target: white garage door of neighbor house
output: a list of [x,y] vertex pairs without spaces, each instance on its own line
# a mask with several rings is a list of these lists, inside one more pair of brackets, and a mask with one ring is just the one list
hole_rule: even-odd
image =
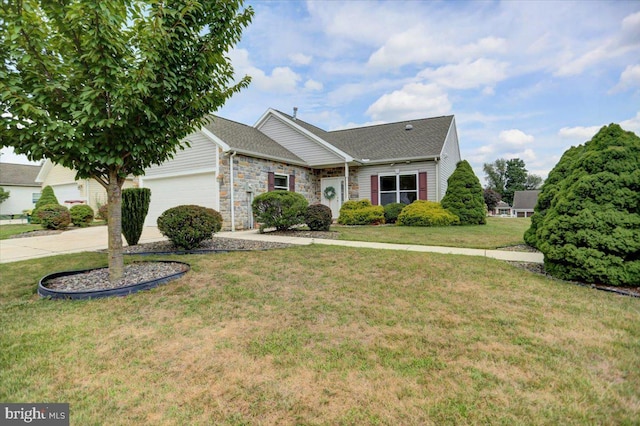
[[166,178],[152,179],[148,178],[144,179],[143,186],[151,190],[151,200],[147,217],[145,221],[145,226],[157,226],[157,218],[165,211],[170,208],[180,205],[193,204],[210,208],[219,209],[218,192],[218,183],[215,177],[215,173],[206,173],[197,175],[181,176]]
[[78,183],[70,183],[72,184],[54,185],[52,186],[55,195],[57,199],[60,204],[65,205],[65,201],[72,201],[85,200],[85,197],[81,193],[81,192],[78,188]]

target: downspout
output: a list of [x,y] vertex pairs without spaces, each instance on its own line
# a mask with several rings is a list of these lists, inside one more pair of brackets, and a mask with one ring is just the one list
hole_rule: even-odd
[[439,162],[440,158],[436,157],[434,161],[435,161],[435,165],[436,183],[436,201],[440,203],[440,166]]
[[235,216],[234,193],[234,174],[233,157],[237,154],[236,150],[229,154],[230,164],[230,203],[231,225],[231,231],[235,233]]
[[349,201],[349,165],[346,161],[345,163],[345,193],[344,202]]

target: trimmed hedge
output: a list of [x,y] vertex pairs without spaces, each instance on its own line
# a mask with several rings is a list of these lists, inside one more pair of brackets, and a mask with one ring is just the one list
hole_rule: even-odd
[[288,191],[276,190],[258,195],[252,202],[252,206],[255,217],[260,224],[260,233],[265,229],[274,227],[278,230],[286,230],[296,225],[305,224],[305,214],[308,202],[304,196],[298,193]]
[[37,202],[36,201],[35,207],[32,213],[32,218],[31,223],[37,224],[41,223],[38,213],[39,209],[52,204],[59,205],[59,202],[56,197],[53,188],[50,186],[46,186],[42,191],[41,195]]
[[338,220],[338,224],[349,225],[377,225],[385,223],[384,210],[383,206],[373,206],[369,200],[366,199],[358,201],[348,201],[344,203],[340,210],[340,214]]
[[157,221],[158,227],[161,233],[168,238],[176,247],[191,250],[196,248],[204,241],[212,238],[214,233],[221,229],[223,219],[220,213],[213,209],[195,205],[181,205],[167,210],[161,214]]
[[389,224],[393,224],[397,222],[398,216],[406,205],[407,204],[401,203],[390,203],[383,206],[384,212],[385,222]]
[[456,215],[443,208],[440,203],[430,201],[418,200],[405,207],[399,215],[397,223],[402,226],[441,226],[458,225],[460,220]]
[[307,207],[305,214],[305,222],[311,231],[329,231],[332,220],[332,212],[330,208],[322,204],[312,204]]
[[69,211],[70,215],[71,221],[75,226],[80,227],[86,227],[93,221],[94,217],[94,213],[93,209],[89,206],[85,204],[79,204],[71,207]]
[[44,228],[54,230],[65,229],[71,224],[71,216],[67,207],[57,204],[50,204],[39,207],[37,214],[39,221]]
[[122,225],[122,232],[129,246],[130,245],[137,245],[144,227],[144,222],[148,212],[151,196],[151,192],[149,188],[127,188],[122,191],[122,217],[121,221]]

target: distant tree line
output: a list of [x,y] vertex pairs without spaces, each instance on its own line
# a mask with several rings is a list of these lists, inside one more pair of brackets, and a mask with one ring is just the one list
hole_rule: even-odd
[[515,191],[539,189],[543,181],[541,177],[537,175],[529,173],[522,159],[516,158],[507,160],[503,158],[500,158],[491,163],[486,163],[482,166],[486,176],[487,185],[484,192],[485,202],[489,209],[493,209],[497,204],[501,200],[512,206]]

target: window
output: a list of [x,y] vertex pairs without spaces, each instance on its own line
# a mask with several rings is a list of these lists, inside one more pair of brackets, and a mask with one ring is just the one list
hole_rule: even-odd
[[418,199],[418,181],[416,172],[409,174],[404,174],[379,176],[379,181],[380,205],[385,205],[391,203],[398,202],[406,204],[410,204],[414,201]]
[[289,176],[284,174],[274,174],[274,189],[277,190],[281,190],[288,191],[289,189]]
[[42,194],[40,193],[32,193],[32,202],[33,204],[37,203],[40,198]]

